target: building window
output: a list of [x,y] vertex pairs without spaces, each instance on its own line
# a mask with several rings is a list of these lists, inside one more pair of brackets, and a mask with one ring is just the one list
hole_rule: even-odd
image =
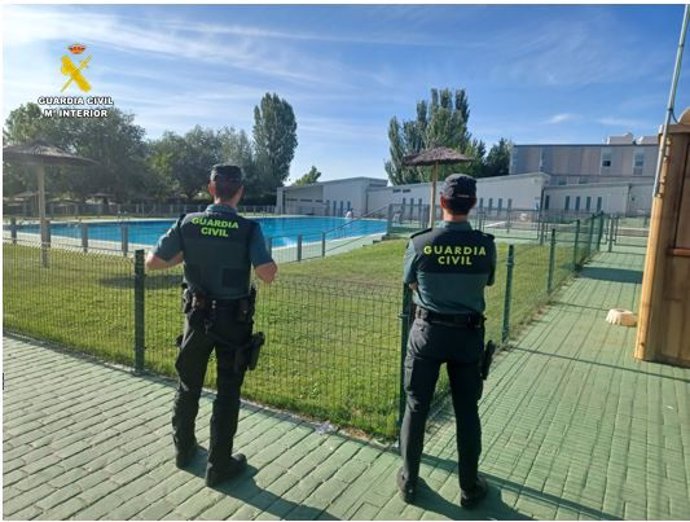
[[591,210],[591,198],[592,197],[588,196],[586,198],[586,210],[589,211]]
[[411,192],[411,189],[403,189],[402,191],[403,193],[407,193]]
[[509,210],[512,209],[512,198],[508,198],[507,205],[507,207]]
[[400,193],[401,191],[401,189],[395,189],[394,188],[393,193]]
[[418,198],[418,205],[420,208],[421,210],[422,204],[422,198]]
[[493,206],[493,198],[489,198],[488,205],[488,210],[491,211]]
[[601,154],[601,167],[602,171],[611,167],[612,163],[612,151],[609,149],[602,149]]
[[544,204],[544,210],[549,210],[550,204],[550,195],[546,195],[545,197]]
[[502,210],[503,204],[503,198],[499,198],[498,201],[498,211],[500,212]]
[[580,196],[576,196],[575,201],[575,211],[579,211],[580,209],[580,203],[581,199]]
[[570,208],[570,196],[566,196],[565,199],[565,206],[564,208],[567,212]]
[[347,210],[351,210],[352,208],[351,201],[348,201],[347,204]]
[[479,203],[479,208],[480,210],[483,209],[484,198],[480,198]]
[[644,163],[644,151],[635,151],[634,155],[633,166],[633,175],[642,175],[643,171]]
[[597,197],[597,212],[601,211],[602,209],[602,204],[603,202],[602,197]]

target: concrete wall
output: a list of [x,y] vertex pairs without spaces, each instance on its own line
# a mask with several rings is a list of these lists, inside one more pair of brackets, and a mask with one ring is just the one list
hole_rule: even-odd
[[[620,183],[603,183],[595,185],[562,186],[556,187],[550,186],[545,188],[545,209],[550,210],[590,211],[595,213],[598,209],[608,213],[615,213],[632,215],[641,213],[649,214],[651,210],[651,200],[653,183],[640,183],[636,184]],[[587,208],[589,197],[589,209]]]
[[[541,199],[542,188],[548,181],[549,176],[540,172],[516,176],[507,176],[492,178],[484,178],[477,180],[477,187],[478,207],[488,209],[490,204],[492,209],[506,209],[510,205],[514,209],[534,209]],[[420,199],[422,205],[428,205],[430,200],[431,183],[422,183],[418,184],[401,185],[379,189],[369,189],[369,211],[380,208],[389,204],[407,204],[419,205]],[[442,180],[437,184],[436,205],[440,205],[440,190],[443,184]]]
[[300,186],[282,187],[278,189],[276,206],[279,213],[292,214],[303,214],[326,215],[342,217],[348,209],[352,209],[355,216],[361,216],[367,212],[367,194],[370,187],[375,187],[387,184],[386,179],[362,178],[350,178]]

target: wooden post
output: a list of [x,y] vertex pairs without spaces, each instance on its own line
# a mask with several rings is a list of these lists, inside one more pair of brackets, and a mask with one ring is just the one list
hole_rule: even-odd
[[634,356],[639,359],[690,366],[690,308],[688,304],[690,297],[690,159],[687,154],[690,144],[690,110],[685,110],[679,124],[668,126],[668,148],[660,144],[661,163],[659,193],[654,196],[641,293],[637,335]]
[[36,165],[38,193],[39,221],[40,234],[42,267],[47,268],[49,264],[48,249],[48,244],[49,240],[48,235],[48,225],[46,220],[45,201],[45,167],[41,163]]
[[435,220],[435,209],[436,189],[437,179],[438,173],[437,172],[438,164],[435,164],[434,166],[432,178],[430,207],[429,222],[428,227],[433,229]]

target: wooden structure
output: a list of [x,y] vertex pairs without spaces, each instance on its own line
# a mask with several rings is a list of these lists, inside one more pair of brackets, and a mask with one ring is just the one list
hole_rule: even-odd
[[[690,109],[686,109],[678,124],[669,126],[666,153],[662,160],[659,193],[654,199],[653,203],[643,280],[636,345],[634,356],[639,359],[690,366]],[[665,150],[661,143],[660,154]]]
[[429,228],[433,228],[435,223],[436,195],[436,189],[438,178],[438,164],[446,165],[455,164],[472,161],[472,158],[464,155],[453,149],[446,147],[435,147],[410,155],[403,157],[403,166],[434,166],[432,175],[430,201]]

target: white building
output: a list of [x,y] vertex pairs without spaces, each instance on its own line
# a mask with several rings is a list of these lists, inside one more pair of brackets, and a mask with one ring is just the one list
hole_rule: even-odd
[[[601,211],[626,215],[648,214],[651,210],[653,179],[640,179],[569,185],[554,185],[549,174],[541,172],[477,179],[477,208],[489,212],[510,210],[533,210],[583,212]],[[343,216],[348,209],[352,209],[356,217],[369,214],[385,215],[389,204],[410,208],[418,207],[420,212],[430,203],[431,183],[388,186],[386,180],[377,178],[357,177],[300,186],[281,187],[277,190],[277,213]],[[440,203],[441,180],[437,185],[436,204]]]
[[370,189],[386,186],[388,180],[377,178],[355,177],[338,180],[319,182],[313,184],[298,186],[279,187],[277,192],[276,207],[276,212],[282,214],[322,215],[337,216],[342,216],[351,209],[356,217],[368,213],[369,207],[367,199]]

